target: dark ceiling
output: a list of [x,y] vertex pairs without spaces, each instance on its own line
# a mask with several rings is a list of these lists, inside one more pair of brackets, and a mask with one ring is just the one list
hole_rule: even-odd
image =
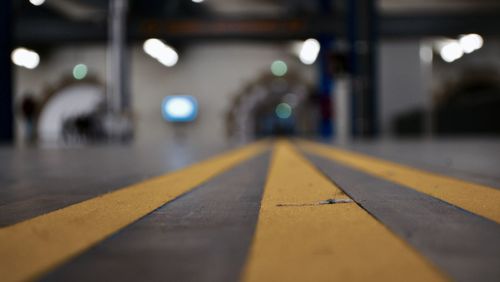
[[[202,3],[195,3],[189,0],[132,0],[129,5],[128,21],[129,25],[128,38],[132,41],[152,37],[167,38],[171,40],[244,39],[279,40],[328,34],[340,37],[345,36],[348,23],[351,19],[343,4],[350,0],[337,1],[329,0],[304,1],[296,0],[206,0]],[[48,0],[41,6],[33,6],[26,0],[13,1],[15,33],[15,39],[19,44],[43,45],[60,44],[76,42],[99,42],[106,39],[107,25],[108,1],[100,0]],[[500,36],[500,10],[496,6],[486,9],[469,9],[448,11],[444,9],[412,10],[379,8],[378,24],[380,36],[387,38],[438,36],[453,36],[463,33],[475,32],[487,36]],[[432,3],[425,0],[421,3]],[[372,0],[356,0],[359,2]],[[408,1],[415,5],[415,1]]]

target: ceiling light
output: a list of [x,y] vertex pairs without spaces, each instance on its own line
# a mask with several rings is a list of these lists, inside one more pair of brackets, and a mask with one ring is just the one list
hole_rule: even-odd
[[29,50],[25,48],[19,47],[21,48],[16,48],[11,54],[11,59],[13,63],[19,66],[24,67],[29,69],[33,69],[37,67],[40,61],[40,57],[39,56],[35,51]]
[[45,1],[46,0],[29,0],[29,2],[33,5],[38,6],[42,5]]
[[302,45],[302,47],[299,54],[299,58],[301,62],[308,65],[313,64],[316,60],[320,50],[320,44],[316,39],[310,38],[312,39],[307,39]]
[[143,47],[144,51],[149,55],[165,66],[170,67],[174,66],[178,61],[178,55],[176,51],[170,46],[166,44],[160,40],[155,38],[145,40]]
[[461,36],[459,40],[459,43],[464,53],[471,53],[476,50],[480,49],[483,45],[483,39],[480,35],[476,34],[470,34],[462,36]]
[[443,60],[449,63],[454,61],[462,57],[463,55],[463,51],[461,45],[456,41],[451,41],[451,42],[443,46],[441,50],[440,49],[440,54]]

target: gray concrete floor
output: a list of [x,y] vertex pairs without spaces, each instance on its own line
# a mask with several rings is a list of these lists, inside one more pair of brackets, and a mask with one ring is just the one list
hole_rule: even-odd
[[[149,281],[165,281],[164,277],[175,277],[175,281],[236,281],[252,238],[267,170],[269,154],[265,154],[235,167],[124,229],[45,277],[47,281],[61,280],[108,281],[121,276],[119,280],[136,281],[142,277]],[[225,144],[179,144],[105,146],[74,148],[32,148],[22,149],[0,148],[0,227],[13,224],[185,166],[217,154],[233,146]],[[381,180],[317,157],[307,156],[318,168],[331,178],[367,211],[458,281],[494,281],[500,277],[500,225],[423,194]],[[343,147],[408,165],[500,189],[500,139],[439,139],[431,141],[406,140],[402,141],[355,142]],[[374,185],[377,189],[364,190],[359,187]]]

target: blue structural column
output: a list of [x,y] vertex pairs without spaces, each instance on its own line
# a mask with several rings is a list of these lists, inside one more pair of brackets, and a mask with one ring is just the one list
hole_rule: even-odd
[[330,36],[324,36],[319,39],[321,47],[319,57],[319,91],[320,113],[320,119],[319,130],[322,137],[327,138],[332,137],[334,134],[332,99],[333,79],[332,74],[330,70],[329,63],[329,56],[331,44],[332,40]]
[[[333,78],[333,74],[330,67],[330,58],[329,60],[333,39],[332,35],[320,35],[318,39],[321,47],[319,57],[319,92],[320,114],[319,132],[322,137],[329,138],[333,136],[335,131],[334,128],[332,102],[332,93],[334,81]],[[331,1],[327,0],[319,0],[322,13],[327,16],[331,16],[332,12]]]
[[14,118],[13,107],[12,74],[12,69],[10,59],[10,55],[12,47],[12,4],[10,0],[4,0],[1,5],[0,14],[0,143],[12,143],[14,138]]

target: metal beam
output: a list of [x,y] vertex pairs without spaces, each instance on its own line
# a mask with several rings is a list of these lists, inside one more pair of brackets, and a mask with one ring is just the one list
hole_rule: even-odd
[[[300,18],[215,18],[164,20],[141,20],[130,23],[129,41],[141,40],[151,37],[158,37],[172,40],[187,41],[194,40],[253,39],[268,40],[299,39],[320,34],[331,34],[339,38],[346,37],[345,21],[339,17],[302,17]],[[496,11],[487,13],[455,14],[428,14],[384,15],[380,16],[380,25],[379,30],[381,38],[417,38],[429,36],[454,36],[459,34],[473,32],[488,36],[500,36],[500,13]],[[70,22],[59,19],[44,19],[20,18],[15,29],[15,39],[18,44],[35,44],[48,45],[80,42],[103,42],[107,36],[105,23],[86,23]]]
[[478,33],[484,36],[500,36],[500,11],[493,11],[487,13],[453,14],[411,14],[385,15],[381,17],[380,27],[381,35],[386,38],[395,37],[414,37],[437,36],[455,36],[459,34],[470,33]]

